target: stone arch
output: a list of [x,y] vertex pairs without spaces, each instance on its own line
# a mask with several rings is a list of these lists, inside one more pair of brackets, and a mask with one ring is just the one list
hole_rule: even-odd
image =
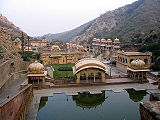
[[80,76],[80,80],[86,80],[86,74],[85,73],[81,73]]
[[131,63],[134,59],[131,59],[130,62]]
[[145,64],[148,64],[148,59],[144,59]]
[[127,57],[125,61],[127,64],[128,62]]
[[123,63],[125,63],[125,59],[123,57]]

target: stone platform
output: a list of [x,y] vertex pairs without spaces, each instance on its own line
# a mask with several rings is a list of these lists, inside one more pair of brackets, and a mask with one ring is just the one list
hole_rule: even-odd
[[160,120],[160,91],[159,89],[159,93],[152,93],[150,96],[150,102],[142,102],[141,101],[140,106],[141,120]]

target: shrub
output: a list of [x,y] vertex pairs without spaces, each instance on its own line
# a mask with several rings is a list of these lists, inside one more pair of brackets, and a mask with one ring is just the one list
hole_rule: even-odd
[[61,67],[57,69],[60,71],[72,71],[72,67]]

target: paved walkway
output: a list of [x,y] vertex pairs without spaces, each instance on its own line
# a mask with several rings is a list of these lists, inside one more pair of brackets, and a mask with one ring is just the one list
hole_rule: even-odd
[[115,78],[113,79],[106,79],[106,83],[109,84],[113,84],[111,83],[115,84],[119,84],[128,83],[133,83],[134,81],[134,80],[127,78]]
[[[108,75],[110,75],[110,73],[111,73],[111,76],[119,76],[120,75],[120,76],[128,75],[125,73],[117,69],[114,65],[111,65],[111,64],[105,64],[107,67],[108,68]],[[110,72],[111,71],[111,72]]]
[[0,96],[0,104],[4,102],[6,100],[7,100],[8,95],[9,97],[10,98],[17,94],[20,90],[20,84],[21,84],[27,79],[25,78],[19,78],[21,79],[14,80],[10,87]]

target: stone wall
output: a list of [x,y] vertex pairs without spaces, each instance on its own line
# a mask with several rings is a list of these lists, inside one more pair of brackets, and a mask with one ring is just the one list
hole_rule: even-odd
[[116,67],[123,72],[127,73],[127,68],[128,66],[124,64],[122,64],[118,62],[116,62]]
[[32,99],[33,93],[32,85],[29,85],[24,88],[17,94],[13,97],[9,99],[4,103],[0,105],[0,120],[25,120],[25,116],[28,110],[28,107]]
[[20,74],[21,74],[26,70],[27,70],[29,63],[30,62],[26,62],[19,60],[13,59],[15,60],[9,60],[4,63],[0,65],[0,94],[12,84],[12,81],[21,77]]
[[154,93],[150,95],[150,102],[141,102],[140,104],[140,108],[141,120],[160,120],[160,100],[159,102],[160,98],[160,93]]

